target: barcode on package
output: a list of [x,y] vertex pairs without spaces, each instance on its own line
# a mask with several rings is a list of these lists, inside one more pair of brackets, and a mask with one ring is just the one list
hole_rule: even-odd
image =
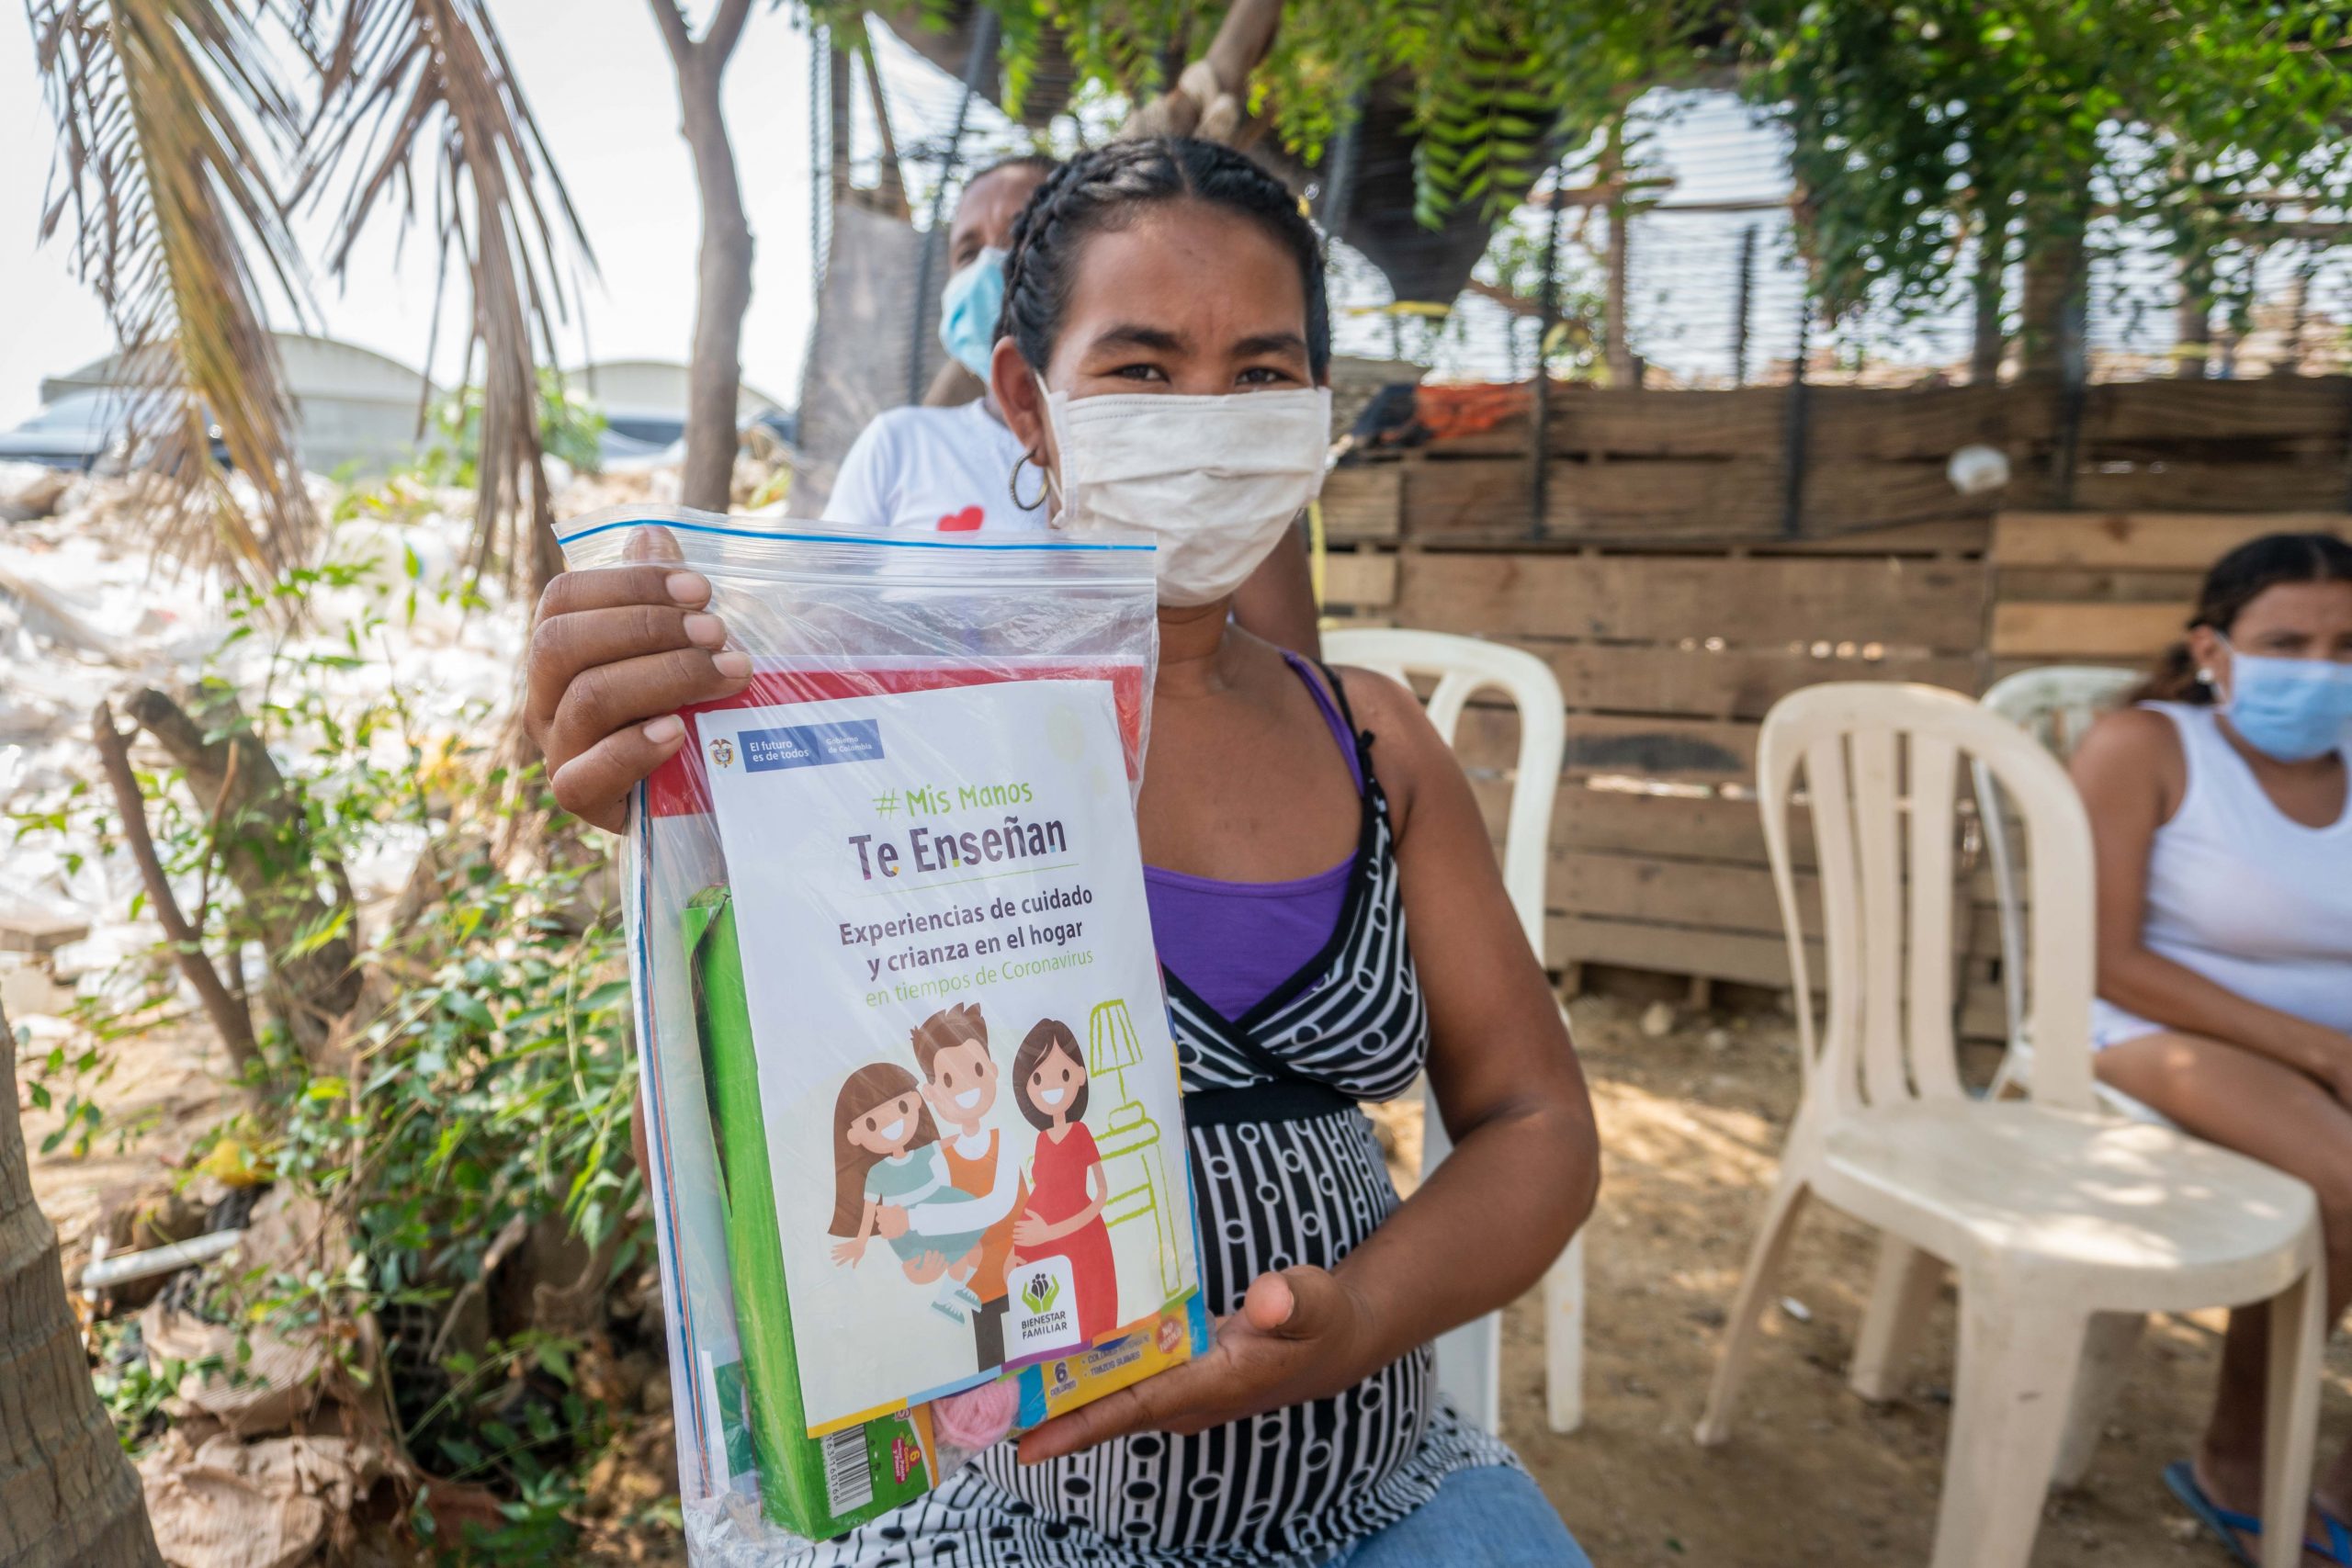
[[837,1518],[870,1504],[874,1490],[863,1424],[831,1433],[821,1439],[829,1508]]

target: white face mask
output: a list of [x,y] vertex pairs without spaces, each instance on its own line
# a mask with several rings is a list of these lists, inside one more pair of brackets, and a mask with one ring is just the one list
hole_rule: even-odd
[[1063,527],[1133,529],[1154,538],[1159,603],[1182,608],[1216,603],[1238,588],[1320,491],[1329,439],[1330,398],[1328,389],[1218,395],[1108,394],[1072,400],[1066,392],[1047,392],[1046,405],[1058,455],[1057,497]]

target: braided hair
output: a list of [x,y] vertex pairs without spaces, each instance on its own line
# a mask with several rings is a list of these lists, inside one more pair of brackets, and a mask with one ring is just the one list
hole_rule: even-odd
[[1322,242],[1296,198],[1280,180],[1245,154],[1224,145],[1194,139],[1163,137],[1116,141],[1080,154],[1062,165],[1034,193],[1014,224],[1006,271],[1006,293],[997,335],[1012,337],[1025,362],[1042,372],[1057,340],[1084,242],[1093,232],[1122,228],[1143,208],[1188,198],[1251,219],[1295,257],[1306,306],[1308,358],[1313,375],[1321,379],[1331,357]]
[[[2213,564],[2203,582],[2189,626],[2208,626],[2226,637],[2246,606],[2269,588],[2282,584],[2352,581],[2352,546],[2331,535],[2319,533],[2280,533],[2257,537],[2227,552]],[[2215,692],[2199,676],[2186,641],[2168,648],[2132,701],[2175,701],[2208,705],[2216,700]]]

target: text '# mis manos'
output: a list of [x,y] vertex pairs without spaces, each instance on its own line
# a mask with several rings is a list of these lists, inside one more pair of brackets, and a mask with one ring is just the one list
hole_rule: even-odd
[[928,874],[1068,853],[1066,827],[1059,818],[1034,823],[1008,815],[998,828],[939,831],[917,826],[907,830],[904,850],[893,840],[872,833],[854,834],[846,840],[856,853],[863,879]]

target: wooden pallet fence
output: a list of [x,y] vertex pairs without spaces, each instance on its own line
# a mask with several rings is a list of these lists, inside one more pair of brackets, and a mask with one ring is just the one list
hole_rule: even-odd
[[[1332,538],[1503,544],[1537,540],[1636,546],[1838,539],[1851,534],[1981,525],[1997,506],[2230,513],[2341,510],[2352,493],[2352,379],[2329,378],[2121,383],[2086,389],[2074,431],[2064,428],[2068,400],[2053,383],[1906,389],[1767,387],[1724,391],[1659,391],[1555,385],[1541,456],[1550,466],[1539,526],[1531,465],[1538,458],[1526,411],[1488,430],[1404,449],[1360,452],[1332,476],[1325,507]],[[2000,448],[2011,461],[2011,482],[1999,496],[1961,497],[1944,470],[1952,451],[1975,443]],[[1792,398],[1804,398],[1801,506],[1792,521],[1787,508]],[[1946,539],[1917,547],[1957,548]]]
[[[1981,560],[1880,555],[1569,554],[1410,550],[1400,559],[1396,608],[1397,624],[1505,639],[1544,657],[1562,680],[1567,743],[1555,816],[1547,902],[1547,959],[1555,965],[1599,962],[1766,985],[1786,985],[1789,969],[1752,791],[1760,719],[1777,699],[1800,687],[1830,679],[1924,680],[1974,690],[1984,614],[1985,576]],[[1456,747],[1498,826],[1516,755],[1519,719],[1509,707],[1473,705],[1464,716]],[[1809,931],[1818,931],[1817,897],[1805,874],[1797,892]]]
[[[1544,441],[1546,514],[1534,519],[1531,428],[1525,415],[1478,434],[1366,457],[1331,474],[1324,497],[1329,599],[1344,621],[1421,627],[1505,640],[1543,657],[1561,682],[1568,744],[1550,841],[1546,955],[1552,964],[1605,964],[1775,987],[1788,984],[1788,963],[1752,789],[1760,719],[1788,693],[1826,679],[1915,680],[1974,694],[2009,670],[2064,660],[2142,664],[2178,634],[2204,568],[2231,545],[2281,527],[2344,530],[2352,380],[2173,382],[2094,387],[2082,399],[2071,474],[2054,474],[2065,403],[2051,387],[1808,390],[1806,474],[1797,530],[1785,516],[1788,388],[1701,393],[1555,388]],[[1965,942],[1955,957],[1964,1032],[1987,1040],[2005,1034],[1990,875],[1981,865],[1960,896]],[[1517,719],[1506,707],[1473,705],[1457,741],[1491,830],[1499,836],[1516,756]],[[1943,473],[1951,451],[1979,440],[2008,453],[2013,482],[1989,502],[1956,497]],[[1802,919],[1818,935],[1807,821],[1792,818]]]
[[2144,665],[2183,636],[2202,577],[2214,560],[2240,544],[2270,533],[2319,531],[2352,537],[2352,519],[2338,512],[2188,513],[2104,512],[2003,513],[1995,522],[1991,555],[1996,581],[1988,645],[1998,672],[2055,661]]

